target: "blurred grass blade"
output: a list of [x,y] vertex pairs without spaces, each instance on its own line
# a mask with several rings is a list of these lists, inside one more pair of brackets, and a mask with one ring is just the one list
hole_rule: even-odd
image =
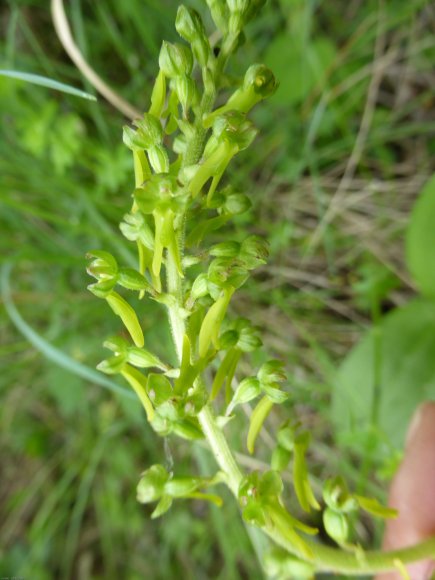
[[30,73],[12,70],[0,70],[0,76],[3,76],[42,86],[73,95],[82,98],[93,101],[97,100],[95,96],[82,90],[46,77]]
[[48,342],[31,327],[27,323],[22,317],[13,302],[10,285],[10,276],[13,264],[7,261],[2,268],[0,282],[1,296],[7,313],[13,323],[19,331],[26,337],[28,341],[48,359],[57,365],[78,376],[86,380],[122,395],[136,400],[136,396],[133,393],[100,374],[87,366],[80,363]]

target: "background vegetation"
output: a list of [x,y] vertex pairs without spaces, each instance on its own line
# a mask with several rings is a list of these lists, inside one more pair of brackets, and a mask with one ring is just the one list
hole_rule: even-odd
[[[315,483],[339,470],[355,487],[385,498],[387,483],[399,460],[406,422],[419,400],[435,394],[435,316],[430,293],[412,266],[420,258],[426,271],[423,241],[408,261],[418,287],[428,298],[414,301],[398,312],[417,292],[404,261],[404,234],[415,199],[434,169],[435,133],[433,62],[435,55],[433,4],[420,0],[360,1],[270,0],[260,19],[253,24],[240,55],[240,71],[250,62],[263,61],[275,71],[282,85],[274,97],[255,111],[254,120],[262,130],[255,144],[232,168],[234,184],[251,195],[254,207],[250,219],[239,222],[240,231],[264,234],[271,242],[271,261],[243,291],[234,308],[262,327],[271,355],[285,359],[291,380],[291,401],[283,410],[289,416],[296,412],[315,437],[310,459]],[[0,305],[0,437],[2,468],[0,483],[0,569],[2,576],[21,576],[35,580],[58,578],[193,578],[262,578],[235,505],[222,510],[197,503],[180,503],[158,522],[149,521],[149,510],[135,502],[135,487],[142,469],[164,457],[182,469],[210,471],[210,459],[199,445],[192,458],[190,447],[177,442],[167,447],[151,432],[135,399],[106,389],[112,386],[92,370],[103,355],[102,338],[118,330],[116,318],[86,290],[85,253],[91,248],[105,247],[128,262],[131,258],[116,225],[129,206],[133,180],[129,151],[121,144],[122,115],[100,98],[96,103],[0,76],[0,250],[2,266],[2,301]],[[121,95],[140,109],[147,109],[161,39],[174,39],[175,0],[71,1],[66,4],[74,36],[85,58]],[[55,34],[46,0],[9,0],[0,7],[0,67],[40,74],[94,92],[69,60]],[[143,325],[157,353],[171,348],[160,308],[147,311]],[[364,521],[356,530],[359,540],[375,547],[382,533]],[[239,446],[242,462],[255,468],[262,466],[243,454],[242,433],[232,431],[234,444]],[[270,458],[272,438],[263,436],[264,459]]]

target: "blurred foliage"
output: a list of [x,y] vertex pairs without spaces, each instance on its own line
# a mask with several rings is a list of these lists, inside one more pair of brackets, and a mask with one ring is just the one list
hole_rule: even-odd
[[[262,130],[254,148],[233,166],[234,185],[249,191],[255,206],[250,221],[239,219],[239,229],[266,234],[271,240],[272,262],[245,291],[236,308],[267,330],[271,352],[286,359],[294,387],[291,404],[314,434],[313,470],[321,480],[337,467],[360,488],[374,488],[369,478],[372,467],[390,474],[400,454],[397,447],[379,455],[377,444],[364,434],[349,441],[340,456],[330,447],[329,404],[337,363],[370,323],[378,324],[384,312],[407,299],[412,291],[402,268],[402,232],[411,205],[430,170],[435,147],[431,67],[435,59],[434,22],[429,2],[316,2],[312,0],[271,0],[259,19],[252,24],[239,63],[263,61],[275,71],[282,85],[271,102],[255,111],[255,121]],[[179,505],[158,522],[149,522],[150,509],[137,504],[134,491],[141,472],[163,457],[181,473],[193,461],[182,445],[169,449],[152,435],[136,402],[113,394],[47,361],[14,327],[1,305],[0,310],[0,439],[3,477],[0,486],[0,569],[3,575],[44,578],[226,578],[261,578],[252,547],[237,513],[194,503]],[[121,143],[122,116],[101,98],[95,103],[0,76],[0,263],[13,262],[11,281],[13,301],[24,320],[40,336],[77,361],[93,369],[102,356],[101,337],[117,331],[117,321],[87,292],[84,255],[89,248],[106,247],[128,266],[133,260],[115,225],[130,206],[133,176],[128,150]],[[74,35],[86,59],[122,96],[140,108],[146,108],[161,41],[177,37],[173,25],[177,4],[174,0],[93,1],[71,0],[67,7]],[[47,3],[40,0],[9,0],[0,7],[0,67],[40,74],[94,93],[66,56],[53,30]],[[313,233],[323,219],[362,135],[365,139],[340,206],[351,212],[325,224],[318,244],[313,244]],[[159,354],[172,347],[158,308],[150,309],[142,322],[147,338]],[[376,543],[378,531],[359,529],[361,540]],[[209,467],[198,448],[199,470]],[[233,432],[235,446],[243,435]],[[363,361],[350,368],[355,375]],[[394,250],[384,255],[384,245]]]

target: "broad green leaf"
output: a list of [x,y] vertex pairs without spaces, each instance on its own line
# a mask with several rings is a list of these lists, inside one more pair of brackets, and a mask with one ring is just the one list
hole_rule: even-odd
[[95,96],[74,87],[46,77],[21,71],[9,70],[0,70],[0,75],[18,80],[24,81],[33,84],[42,86],[89,100],[93,101],[97,100]]
[[369,331],[347,357],[339,369],[335,380],[332,401],[332,418],[338,435],[356,436],[370,427],[372,421],[375,386],[375,344],[380,346],[380,363],[378,393],[378,424],[376,428],[382,437],[386,437],[393,446],[401,448],[404,443],[406,430],[413,412],[422,401],[435,398],[435,301],[416,299],[385,317],[380,324],[380,340],[376,340],[374,330]]
[[408,268],[421,292],[428,297],[435,297],[435,261],[434,257],[435,243],[435,175],[433,175],[431,179],[427,182],[414,206],[408,227],[406,237],[406,259]]
[[133,308],[119,295],[115,292],[113,292],[106,297],[106,300],[116,315],[120,317],[127,329],[137,347],[144,347],[144,339],[142,330],[136,314]]

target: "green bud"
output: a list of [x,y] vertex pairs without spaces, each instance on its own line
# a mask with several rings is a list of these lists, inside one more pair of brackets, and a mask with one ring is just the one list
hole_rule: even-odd
[[200,66],[205,67],[207,64],[211,51],[209,43],[202,20],[198,13],[194,10],[181,5],[178,10],[175,24],[177,32],[187,41],[191,44],[193,53]]
[[87,273],[99,280],[109,280],[116,276],[118,270],[118,266],[116,260],[110,253],[103,251],[96,250],[87,253],[85,258],[90,259],[95,258],[87,267]]
[[196,38],[198,36],[205,34],[205,30],[200,16],[196,10],[187,7],[181,4],[178,9],[175,24],[175,28],[182,38],[190,43],[192,43]]
[[146,222],[143,215],[139,212],[131,213],[125,215],[120,225],[120,229],[125,238],[130,241],[140,241],[147,249],[152,249],[154,244],[154,237],[150,227]]
[[258,335],[258,328],[251,325],[250,322],[242,318],[243,326],[239,327],[239,338],[237,346],[244,352],[251,352],[258,348],[262,345],[262,341]]
[[246,149],[251,144],[258,132],[250,120],[248,120],[244,114],[235,110],[230,110],[217,117],[213,124],[213,136],[219,140],[224,140],[230,144],[237,146],[237,150],[240,151]]
[[150,503],[161,498],[166,483],[169,479],[169,473],[160,465],[154,465],[143,473],[137,487],[137,498],[140,503]]
[[261,394],[261,390],[259,380],[253,377],[249,377],[242,380],[238,386],[235,392],[231,403],[231,407],[234,407],[235,405],[247,403],[251,401],[257,397]]
[[218,257],[231,258],[235,257],[239,254],[240,250],[240,243],[233,241],[227,241],[229,242],[224,242],[214,245],[210,250],[210,255]]
[[328,507],[323,513],[323,521],[325,529],[329,536],[339,544],[343,544],[347,541],[349,533],[349,524],[346,516],[342,513],[334,510]]
[[223,207],[224,211],[232,215],[238,215],[243,213],[249,210],[252,205],[248,197],[244,194],[232,194],[227,197]]
[[252,269],[266,263],[266,260],[269,254],[269,246],[267,241],[257,236],[250,236],[243,241],[241,248],[241,257],[246,263],[249,268]]
[[223,288],[230,286],[236,288],[240,287],[246,280],[248,276],[246,268],[236,260],[228,258],[216,258],[211,263],[209,267],[208,274],[209,280],[213,283]]
[[123,126],[123,141],[126,146],[131,150],[143,150],[147,148],[149,144],[149,141],[147,137],[139,132],[128,126]]
[[208,6],[213,20],[217,27],[223,35],[226,33],[228,26],[227,24],[228,20],[228,8],[226,4],[225,0],[206,0]]
[[164,146],[160,144],[158,144],[148,149],[147,153],[149,162],[155,173],[159,174],[164,173],[168,173],[170,167],[168,154]]
[[175,78],[181,76],[188,76],[192,72],[193,64],[193,56],[191,50],[185,45],[177,43],[174,44],[164,41],[159,56],[159,66],[167,78]]
[[243,88],[246,90],[252,88],[258,96],[263,99],[273,95],[277,87],[277,82],[271,70],[263,64],[254,64],[249,67],[245,75],[243,83]]
[[289,395],[278,388],[269,385],[263,384],[262,386],[262,390],[273,403],[278,404],[282,404],[288,399]]
[[221,334],[219,338],[219,350],[227,350],[232,348],[236,346],[238,342],[239,336],[238,332],[235,330],[228,330]]
[[259,371],[257,375],[260,382],[270,385],[271,384],[282,382],[286,380],[286,374],[284,368],[284,363],[279,360],[273,359],[263,364]]
[[191,494],[197,490],[201,482],[198,478],[186,477],[179,477],[168,481],[164,487],[164,493],[174,498],[179,497],[183,497]]
[[120,268],[118,275],[118,283],[122,286],[130,290],[138,290],[136,291],[144,290],[151,291],[151,287],[149,283],[145,277],[137,271],[131,268]]
[[158,144],[162,143],[163,137],[163,128],[158,118],[153,115],[149,113],[144,113],[143,118],[138,120],[135,120],[134,123],[138,128],[137,132],[144,143],[146,142],[148,144],[143,148],[148,149]]
[[197,104],[199,99],[198,90],[195,81],[191,77],[185,76],[180,76],[175,79],[175,89],[176,91],[183,110],[184,116],[187,116],[187,112],[189,108],[193,107]]
[[208,279],[206,274],[202,273],[197,277],[193,283],[191,290],[191,295],[195,300],[202,297],[206,296],[208,293]]
[[130,347],[127,354],[128,362],[132,365],[138,368],[149,368],[153,367],[162,369],[162,370],[166,369],[165,365],[154,355],[145,349],[141,349],[137,347]]

